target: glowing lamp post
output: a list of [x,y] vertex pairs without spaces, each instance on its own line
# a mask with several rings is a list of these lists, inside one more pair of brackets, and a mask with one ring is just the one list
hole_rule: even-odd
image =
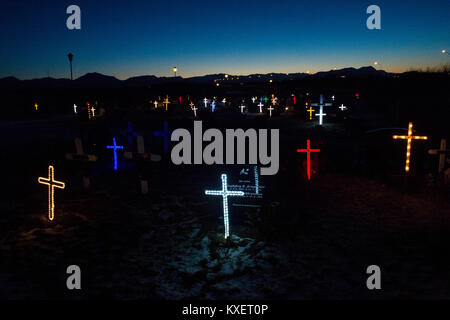
[[223,210],[224,222],[225,232],[224,236],[226,240],[229,236],[229,219],[228,214],[229,216],[228,205],[228,197],[231,196],[244,196],[244,192],[242,191],[229,191],[228,188],[227,181],[227,177],[226,173],[221,175],[222,185],[222,190],[205,190],[205,194],[208,195],[218,196],[222,196],[223,200]]
[[125,147],[121,146],[118,146],[116,143],[116,139],[114,136],[113,141],[113,145],[111,146],[107,146],[107,149],[111,149],[113,150],[114,164],[114,170],[116,170],[118,169],[117,152],[118,149],[122,149]]
[[394,134],[393,139],[400,139],[407,140],[407,145],[406,160],[405,171],[409,173],[410,168],[410,164],[411,146],[411,141],[414,140],[426,140],[429,138],[426,136],[412,136],[412,131],[413,125],[410,121],[408,128],[408,135],[406,136],[401,136],[395,135]]
[[70,53],[69,52],[68,57],[70,64],[70,70],[71,80],[73,80],[72,65],[73,55],[74,54]]
[[311,149],[310,145],[310,141],[308,138],[307,143],[307,148],[305,149],[297,149],[297,151],[298,153],[305,152],[307,153],[307,175],[309,181],[311,176],[310,161],[310,153],[313,152],[320,152],[320,149]]
[[38,182],[41,184],[47,185],[48,187],[48,198],[49,210],[48,214],[49,220],[53,220],[54,218],[54,207],[55,209],[54,200],[54,188],[63,189],[65,188],[65,183],[58,181],[54,180],[54,167],[49,165],[48,170],[48,178],[40,177],[38,178]]
[[177,75],[177,67],[173,67],[174,77],[178,76]]

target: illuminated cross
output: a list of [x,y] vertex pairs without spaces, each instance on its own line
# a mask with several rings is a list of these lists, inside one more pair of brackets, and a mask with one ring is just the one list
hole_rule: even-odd
[[252,102],[255,103],[256,98],[254,97],[252,97]]
[[395,135],[394,134],[393,139],[402,139],[407,140],[407,147],[406,160],[405,171],[409,173],[410,165],[411,145],[411,143],[412,139],[416,140],[420,139],[421,140],[426,140],[429,138],[426,136],[412,136],[412,129],[413,125],[410,121],[408,128],[408,135],[406,136],[399,136]]
[[197,113],[196,112],[198,109],[194,106],[192,109],[194,113],[194,116],[197,117]]
[[74,107],[74,114],[77,114],[77,106],[75,103],[73,109]]
[[163,103],[164,105],[165,103],[165,108],[167,112],[168,109],[168,104],[170,104],[169,98],[167,94],[166,96],[166,98]]
[[319,124],[322,125],[323,121],[323,116],[327,114],[323,114],[323,107],[325,106],[329,106],[333,105],[330,103],[324,103],[324,99],[322,93],[320,96],[320,102],[318,103],[314,103],[310,105],[315,107],[319,106],[320,108],[320,113],[315,115],[318,116],[319,116]]
[[156,99],[153,104],[154,104],[156,110],[158,107],[158,102]]
[[162,132],[153,132],[154,136],[163,137],[163,148],[164,152],[166,152],[168,151],[169,143],[169,137],[168,122],[166,121],[164,121],[164,128]]
[[213,113],[215,110],[216,105],[216,101],[214,100],[213,102],[212,100],[211,107]]
[[93,120],[95,117],[95,112],[96,108],[95,110],[94,105],[91,109],[92,115]]
[[297,151],[298,153],[305,152],[307,153],[307,175],[309,181],[311,176],[310,165],[310,153],[313,152],[320,152],[320,149],[311,149],[310,146],[310,141],[308,138],[307,143],[307,148],[305,149],[297,149]]
[[48,194],[49,192],[48,198],[49,210],[48,214],[49,220],[53,220],[54,218],[54,207],[55,209],[54,200],[54,188],[64,189],[65,187],[65,183],[58,181],[54,180],[54,167],[49,165],[48,170],[48,178],[40,177],[38,178],[38,182],[41,184],[47,185],[48,187]]
[[293,99],[294,106],[296,103],[296,97],[294,94]]
[[268,100],[267,96],[266,95],[263,100],[265,101],[266,104]]
[[241,109],[241,113],[243,113],[243,108],[244,110],[245,106],[241,104],[240,109]]
[[191,108],[191,110],[194,106],[193,102],[191,101],[189,105]]
[[276,99],[273,93],[272,95],[272,99],[271,100],[273,105],[277,104],[276,103]]
[[274,110],[274,109],[271,104],[268,109],[267,107],[267,110],[269,110],[270,117],[272,117],[272,110]]
[[342,110],[341,111],[347,110],[347,107],[342,104],[340,104],[342,105],[338,108]]
[[121,149],[125,148],[122,146],[118,146],[116,143],[116,138],[113,138],[113,145],[111,146],[107,146],[107,149],[113,149],[114,159],[114,170],[116,170],[118,169],[117,160],[117,149]]
[[261,101],[258,105],[259,107],[259,112],[262,113],[262,108],[264,105],[264,103],[263,105]]
[[229,232],[228,203],[228,197],[231,196],[244,196],[244,192],[242,191],[229,191],[228,188],[227,181],[227,177],[226,173],[221,175],[222,185],[222,190],[205,190],[205,194],[207,195],[222,196],[223,198],[223,212],[224,218],[225,234],[225,238],[226,240],[229,236]]
[[36,102],[34,106],[36,111],[38,111],[38,105]]
[[314,114],[319,117],[319,125],[322,125],[323,123],[323,116],[327,116],[325,115],[327,114],[323,113],[323,106],[320,106],[320,112],[318,114]]
[[310,106],[310,108],[306,111],[309,112],[309,119],[312,120],[312,113],[316,110],[314,109]]
[[431,155],[439,155],[439,164],[438,171],[439,173],[443,171],[444,170],[447,156],[447,154],[450,154],[450,150],[446,150],[446,140],[441,138],[440,149],[432,149],[427,152]]
[[205,97],[203,101],[204,101],[205,107],[206,109],[207,107],[208,99]]
[[224,103],[225,105],[226,101],[226,99],[225,97],[222,101],[222,103]]

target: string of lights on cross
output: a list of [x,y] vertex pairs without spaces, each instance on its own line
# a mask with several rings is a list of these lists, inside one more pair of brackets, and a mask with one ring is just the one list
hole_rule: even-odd
[[[238,184],[229,184],[227,174],[221,174],[221,190],[205,190],[205,195],[210,196],[221,196],[223,204],[223,216],[224,220],[225,238],[229,238],[229,217],[230,213],[229,200],[236,198],[243,198],[262,199],[264,187],[260,183],[260,179],[257,165],[249,168],[243,168],[240,172],[240,178]],[[112,167],[114,171],[119,170],[119,151],[124,151],[124,157],[141,163],[146,162],[157,162],[161,160],[161,156],[145,152],[144,142],[144,138],[132,130],[132,125],[128,122],[127,132],[137,140],[137,151],[125,151],[125,146],[118,144],[115,137],[112,138],[112,145],[105,146],[106,150],[112,151]],[[48,177],[38,177],[38,183],[48,186],[48,217],[51,222],[55,217],[55,188],[60,189],[66,189],[66,183],[54,179],[55,169],[51,164],[48,168]],[[427,140],[428,136],[419,136],[413,135],[413,124],[409,123],[407,131],[407,135],[394,135],[393,140],[406,140],[406,162],[404,170],[407,174],[411,168],[412,142],[418,140]],[[96,155],[84,153],[81,139],[77,138],[75,140],[76,153],[72,154],[66,153],[66,159],[87,165],[89,163],[94,163],[99,159]],[[321,149],[311,146],[311,139],[306,139],[306,148],[297,149],[297,153],[306,153],[306,178],[308,181],[312,179],[311,160],[311,153],[320,154]],[[432,155],[439,155],[439,172],[443,170],[446,159],[446,155],[450,153],[446,148],[446,140],[441,141],[440,149],[432,149],[427,152]],[[163,138],[164,150],[166,152],[168,148],[170,132],[168,123],[166,120],[163,125],[163,130],[159,132],[153,132],[155,136]],[[147,194],[149,189],[147,180],[140,177],[141,194]],[[83,187],[89,187],[90,181],[88,175],[83,175]],[[326,104],[321,96],[320,102],[313,105],[322,109]],[[256,205],[241,204],[238,200],[236,206],[260,206]],[[253,178],[250,177],[253,172]]]

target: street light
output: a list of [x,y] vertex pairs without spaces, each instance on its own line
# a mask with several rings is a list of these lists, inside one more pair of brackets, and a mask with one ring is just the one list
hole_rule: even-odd
[[450,54],[447,50],[446,50],[444,49],[440,52],[448,54],[449,56]]
[[177,67],[173,67],[174,76],[176,77],[177,75],[176,76],[177,71]]
[[69,52],[68,57],[70,64],[70,68],[71,80],[73,80],[72,69],[72,65],[73,55],[74,54],[70,53]]

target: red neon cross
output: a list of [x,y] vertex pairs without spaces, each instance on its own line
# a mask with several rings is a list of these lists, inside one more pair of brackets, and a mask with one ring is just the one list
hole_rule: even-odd
[[307,175],[309,181],[310,179],[311,174],[310,165],[310,153],[313,152],[320,152],[320,149],[311,149],[310,146],[310,141],[308,138],[307,143],[307,148],[305,149],[297,149],[297,152],[306,152],[307,154]]

